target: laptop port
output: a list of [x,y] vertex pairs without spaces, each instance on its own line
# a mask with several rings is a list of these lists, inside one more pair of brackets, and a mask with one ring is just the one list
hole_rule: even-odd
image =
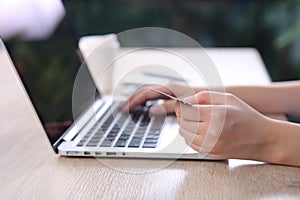
[[84,155],[90,155],[90,152],[86,151],[84,151]]
[[109,156],[116,156],[116,152],[106,152],[106,155]]

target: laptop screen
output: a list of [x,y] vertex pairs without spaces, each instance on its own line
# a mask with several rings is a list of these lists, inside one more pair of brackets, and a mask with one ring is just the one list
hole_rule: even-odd
[[[53,34],[47,39],[36,41],[23,41],[17,38],[12,39],[6,42],[7,47],[18,72],[27,91],[52,145],[57,141],[66,130],[73,123],[72,100],[72,96],[73,86],[78,70],[81,65],[76,46],[76,42],[70,31],[67,21],[64,19]],[[86,77],[85,84],[91,89],[82,92],[88,93],[83,95],[84,99],[81,99],[81,107],[75,109],[82,111],[95,99],[95,92],[96,88],[87,68],[82,66]]]

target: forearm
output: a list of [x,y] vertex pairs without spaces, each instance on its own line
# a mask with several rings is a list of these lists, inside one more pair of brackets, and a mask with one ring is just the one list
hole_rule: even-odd
[[226,87],[225,90],[226,92],[231,93],[237,96],[246,102],[257,110],[264,113],[285,113],[293,116],[300,117],[300,108],[299,104],[300,94],[300,81],[295,81],[293,82],[275,83],[268,86],[234,86]]
[[278,90],[271,86],[229,86],[231,87],[226,87],[225,90],[228,93],[232,93],[260,112],[265,113],[284,113],[286,112],[286,108],[284,106],[284,100],[281,93]]
[[262,158],[257,160],[278,164],[281,164],[300,167],[300,147],[299,143],[300,139],[300,125],[298,124],[282,121],[274,120],[270,120],[270,124],[266,130],[261,134],[265,134],[265,140],[267,141],[265,145],[262,149]]

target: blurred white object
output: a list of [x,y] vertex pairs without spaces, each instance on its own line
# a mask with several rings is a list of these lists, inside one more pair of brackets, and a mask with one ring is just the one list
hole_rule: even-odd
[[84,36],[80,38],[78,45],[81,52],[87,64],[93,78],[98,88],[102,93],[107,94],[111,94],[113,87],[113,76],[114,60],[117,55],[120,45],[116,34],[109,34],[105,35],[98,35]]
[[14,36],[18,35],[22,38],[28,40],[37,40],[44,39],[50,36],[55,30],[60,21],[62,20],[65,15],[65,10],[61,0],[0,0],[0,34],[3,39],[8,39]]

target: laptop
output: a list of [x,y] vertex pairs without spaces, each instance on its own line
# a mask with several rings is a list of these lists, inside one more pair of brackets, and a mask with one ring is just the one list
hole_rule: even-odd
[[[67,25],[65,19],[50,39],[43,41],[28,42],[12,41],[8,44],[10,54],[14,62],[14,66],[11,61],[9,55],[5,48],[3,41],[0,41],[0,49],[7,53],[1,55],[6,57],[1,59],[10,61],[10,65],[16,69],[35,110],[38,117],[44,129],[44,133],[47,137],[55,153],[62,156],[91,157],[136,158],[189,159],[211,159],[202,155],[190,148],[179,134],[177,120],[174,115],[158,116],[150,116],[148,111],[150,107],[158,101],[149,101],[144,105],[138,106],[132,113],[125,113],[119,110],[118,105],[128,97],[121,97],[118,99],[107,96],[103,97],[94,82],[87,66],[81,62],[76,52],[78,52],[74,40],[64,35]],[[72,98],[74,85],[78,74],[79,66],[84,80],[84,88],[82,98],[76,106],[76,113],[74,114]]]

